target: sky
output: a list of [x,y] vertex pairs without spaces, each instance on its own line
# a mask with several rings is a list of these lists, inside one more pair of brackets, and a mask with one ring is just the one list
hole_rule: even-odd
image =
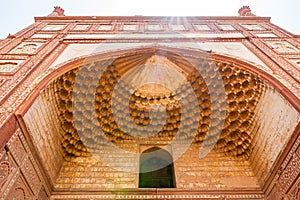
[[34,23],[34,16],[46,16],[52,12],[54,6],[61,6],[65,11],[65,15],[72,16],[130,16],[134,15],[155,16],[238,16],[238,9],[244,5],[248,5],[254,14],[258,16],[271,17],[271,22],[287,30],[292,33],[300,35],[300,1],[298,0],[211,0],[176,0],[153,0],[149,1],[143,0],[2,0],[1,4],[0,21],[0,39],[6,38],[9,33],[13,34],[33,23]]

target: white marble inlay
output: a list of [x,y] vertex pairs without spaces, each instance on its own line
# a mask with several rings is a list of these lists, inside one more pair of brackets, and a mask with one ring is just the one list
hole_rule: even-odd
[[177,31],[186,30],[184,25],[180,24],[176,25],[178,24],[171,24],[170,26],[172,30]]
[[194,24],[194,26],[195,26],[197,30],[211,30],[209,26],[204,24]]
[[289,61],[290,61],[298,66],[300,70],[300,58],[296,59],[289,59]]
[[103,31],[101,30],[106,31],[112,30],[112,25],[106,24],[101,24],[100,26],[99,24],[98,30],[99,30]]
[[110,51],[112,51],[120,49],[132,48],[144,46],[149,46],[149,43],[103,43],[99,44],[69,44],[68,46],[60,55],[51,65],[50,68],[52,68],[59,64],[75,58],[77,57],[84,56],[97,53],[102,53]]
[[183,48],[185,47],[197,49],[201,49],[206,51],[210,51],[210,50],[214,52],[219,53],[233,57],[235,57],[242,60],[248,61],[251,63],[257,64],[263,67],[265,71],[270,71],[270,70],[264,62],[263,62],[245,46],[242,43],[238,42],[205,42],[201,43],[191,42],[185,42],[181,43],[177,42],[179,43],[172,43],[164,44],[171,47]]
[[35,35],[31,36],[31,38],[48,38],[46,39],[51,38],[55,35],[53,34],[33,34]]
[[41,30],[48,30],[46,31],[55,30],[61,30],[66,26],[63,24],[50,24],[46,26]]
[[147,30],[151,30],[156,31],[161,30],[161,28],[160,24],[147,24],[146,27]]
[[272,33],[256,33],[258,34],[254,34],[259,37],[264,37],[262,38],[267,37],[276,37],[278,36]]
[[90,26],[91,25],[83,24],[79,24],[78,26],[77,24],[73,30],[87,30]]
[[242,24],[243,27],[249,30],[265,30],[265,28],[257,24]]
[[123,26],[123,30],[130,31],[134,31],[138,29],[138,25],[134,24],[124,24]]
[[[208,51],[212,50],[212,51],[247,61],[255,64],[264,67],[264,70],[269,72],[270,70],[263,62],[246,47],[242,43],[238,42],[205,42],[201,43],[191,42],[180,42],[176,43],[159,43],[155,45],[167,46],[177,48],[187,48],[198,49]],[[99,44],[70,44],[61,54],[51,66],[51,68],[59,64],[75,58],[77,57],[106,52],[113,51],[120,49],[127,49],[141,47],[148,47],[153,45],[153,43],[103,43]]]
[[218,27],[222,30],[236,30],[232,25],[226,24],[219,24]]

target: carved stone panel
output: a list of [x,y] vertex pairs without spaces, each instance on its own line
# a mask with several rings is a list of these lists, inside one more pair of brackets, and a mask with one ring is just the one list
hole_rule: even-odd
[[296,182],[293,186],[290,192],[289,193],[288,197],[292,200],[299,200],[300,198],[300,176],[299,176],[297,181]]
[[[9,73],[13,72],[17,69],[19,65],[22,61],[23,60],[0,60],[0,73]],[[1,86],[1,82],[0,84]]]
[[11,139],[9,141],[7,144],[8,147],[19,166],[21,166],[24,161],[24,160],[26,156],[26,151],[19,137],[18,138],[18,133],[20,133],[20,130],[18,129]]
[[23,42],[20,44],[8,53],[17,54],[33,54],[39,47],[43,45],[43,43],[41,42]]
[[286,41],[268,41],[267,43],[271,48],[280,53],[295,53],[300,52],[300,50],[288,42]]
[[2,190],[2,189],[6,183],[8,179],[9,176],[12,172],[13,167],[11,161],[9,157],[4,149],[3,148],[0,152],[0,195]]
[[32,190],[35,194],[39,194],[38,193],[41,187],[41,182],[38,176],[37,177],[36,169],[35,171],[34,167],[29,158],[27,158],[23,166],[21,166],[21,170],[23,173],[28,183]]
[[10,200],[24,200],[31,199],[29,198],[33,195],[30,192],[21,176],[19,176],[17,180],[13,186],[10,190],[9,194],[8,195],[5,199]]
[[282,174],[278,182],[281,193],[286,193],[289,187],[292,185],[294,181],[300,173],[300,167],[299,169],[300,163],[300,156],[296,154],[294,154],[294,155],[286,168]]

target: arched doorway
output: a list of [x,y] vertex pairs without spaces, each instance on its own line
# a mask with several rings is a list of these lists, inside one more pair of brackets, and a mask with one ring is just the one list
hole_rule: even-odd
[[173,159],[171,155],[165,150],[155,147],[153,147],[143,152],[140,156],[140,163],[139,184],[139,188],[174,188],[176,187],[175,182]]

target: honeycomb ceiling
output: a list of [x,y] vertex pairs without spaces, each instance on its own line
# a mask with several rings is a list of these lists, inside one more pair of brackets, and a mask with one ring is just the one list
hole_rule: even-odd
[[[205,144],[216,143],[215,149],[224,153],[229,156],[247,159],[251,151],[252,134],[251,132],[255,109],[259,99],[266,85],[255,75],[232,64],[206,58],[198,58],[191,56],[184,56],[165,51],[153,51],[138,54],[134,53],[111,60],[99,60],[87,61],[61,76],[51,83],[49,87],[54,87],[57,106],[59,110],[59,117],[63,131],[62,147],[65,151],[65,157],[88,156],[101,150],[100,146],[107,145],[104,137],[114,144],[124,147],[123,143],[138,143],[145,141],[154,145],[160,142],[170,143],[181,129],[180,139],[185,140],[190,137],[193,143],[203,145],[204,138],[209,142]],[[215,77],[222,82],[222,86],[216,86],[214,93],[218,94],[220,90],[225,90],[225,100],[212,99],[212,94],[208,88],[209,81]],[[192,98],[189,94],[185,95],[188,88],[187,84],[191,86],[197,99],[198,105],[185,106],[183,110],[181,105],[189,105]],[[216,105],[214,109],[224,114],[226,120],[221,120],[212,114],[212,104]],[[74,109],[74,89],[77,85],[80,79],[80,92],[76,97],[76,109]],[[100,126],[104,134],[100,134],[95,131],[94,126]],[[160,114],[155,114],[156,120],[151,119],[151,109]],[[215,142],[216,135],[221,126],[221,134]],[[197,129],[191,131],[190,127],[196,124]],[[128,108],[129,116],[124,112],[124,108]],[[191,63],[201,67],[197,69]],[[151,124],[152,128],[144,128]],[[115,90],[118,85],[121,89]],[[95,120],[90,118],[95,115]],[[159,131],[153,133],[154,129]]]

